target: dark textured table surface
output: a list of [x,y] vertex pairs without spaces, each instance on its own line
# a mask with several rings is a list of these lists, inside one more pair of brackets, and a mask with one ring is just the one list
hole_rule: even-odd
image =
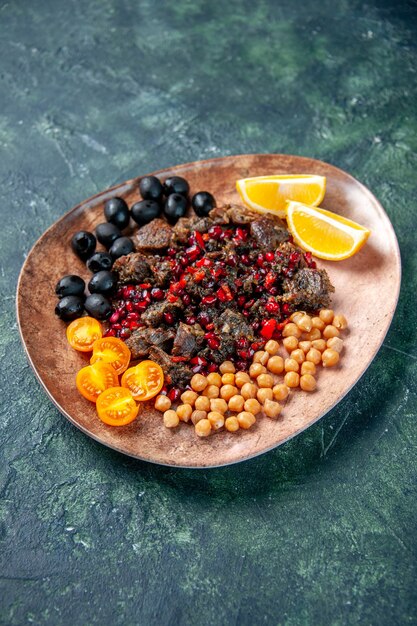
[[[288,625],[417,624],[416,571],[416,290],[417,10],[415,1],[295,0],[209,0],[37,0],[0,1],[0,179],[2,220],[0,262],[0,348],[2,368],[0,494],[0,619],[2,624],[94,625],[261,624]],[[202,158],[249,152],[282,152],[316,157],[342,167],[366,184],[384,205],[396,230],[402,254],[403,280],[398,309],[388,335],[372,366],[348,396],[316,425],[277,450],[240,465],[208,471],[176,470],[133,461],[92,441],[66,421],[47,398],[30,369],[19,340],[14,308],[16,281],[25,256],[43,231],[74,204],[113,184],[162,167]]]

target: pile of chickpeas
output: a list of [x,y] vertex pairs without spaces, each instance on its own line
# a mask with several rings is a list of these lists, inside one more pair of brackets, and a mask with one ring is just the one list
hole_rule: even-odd
[[264,350],[255,353],[248,373],[241,371],[236,372],[234,364],[230,361],[226,361],[220,365],[219,372],[211,373],[206,376],[195,374],[190,381],[191,390],[185,390],[181,396],[182,403],[174,409],[169,398],[165,395],[158,395],[155,401],[155,408],[163,413],[163,423],[168,428],[176,428],[180,422],[193,423],[197,436],[205,437],[224,429],[230,432],[235,432],[241,429],[247,430],[255,424],[257,416],[262,414],[272,419],[277,419],[282,411],[281,402],[287,399],[291,389],[299,388],[309,393],[316,389],[317,366],[332,367],[338,364],[343,347],[343,341],[340,337],[340,333],[347,328],[346,318],[330,309],[321,309],[318,316],[311,316],[301,311],[292,314],[282,333],[283,356],[278,354],[281,348],[279,342],[274,340],[267,341]]

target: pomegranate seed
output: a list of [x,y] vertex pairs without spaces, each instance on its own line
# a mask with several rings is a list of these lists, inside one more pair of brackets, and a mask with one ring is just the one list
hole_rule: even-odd
[[276,322],[273,318],[268,320],[264,320],[262,323],[262,328],[260,332],[261,336],[262,336],[266,339],[271,339],[274,331],[275,331],[276,327]]
[[118,322],[120,315],[119,311],[116,310],[111,316],[110,315],[109,322],[112,324]]
[[229,255],[226,259],[226,264],[231,267],[235,267],[237,264],[237,257],[234,255]]
[[201,233],[197,231],[194,231],[193,234],[194,239],[197,244],[203,249],[205,248],[205,243]]
[[136,312],[131,312],[126,316],[126,320],[129,321],[138,321],[139,319],[139,314]]
[[272,252],[268,252],[265,254],[265,258],[268,262],[272,262],[274,259],[274,253]]
[[276,280],[277,277],[275,273],[271,271],[269,272],[268,272],[265,278],[265,286],[267,289],[271,288]]
[[228,285],[223,285],[217,290],[216,294],[218,298],[221,302],[225,302],[233,300],[233,296]]
[[112,337],[116,336],[116,330],[115,332],[114,328],[110,328],[104,333],[103,337]]
[[122,328],[124,328],[129,327],[129,323],[127,319],[124,319],[121,323]]
[[128,285],[124,287],[123,288],[122,292],[124,300],[125,299],[129,299],[135,290],[135,287],[132,285]]
[[237,349],[244,349],[248,348],[249,344],[249,340],[244,337],[240,337],[236,342],[236,345]]
[[250,263],[250,259],[248,255],[244,254],[240,257],[241,262],[245,265],[249,265]]
[[206,305],[212,305],[217,301],[217,297],[214,295],[210,295],[212,296],[206,296],[202,298],[201,303],[201,304]]
[[207,343],[210,349],[213,350],[217,350],[220,346],[220,340],[217,338],[211,338],[207,340]]
[[254,330],[258,330],[260,326],[260,322],[257,320],[256,320],[251,323],[251,326]]
[[280,309],[279,303],[273,301],[269,301],[266,305],[265,308],[268,313],[279,315]]
[[172,388],[168,393],[168,396],[171,401],[171,402],[175,402],[179,400],[181,393],[180,389],[176,388]]
[[205,278],[205,274],[204,270],[199,270],[201,271],[196,272],[193,277],[195,282],[200,282]]
[[209,373],[216,372],[218,369],[218,365],[215,363],[210,363],[208,366],[208,371]]
[[213,265],[213,261],[212,260],[205,257],[202,257],[196,261],[196,267],[210,267]]
[[264,258],[263,254],[259,253],[257,258],[256,263],[258,267],[263,267],[264,263]]
[[268,292],[273,296],[276,296],[278,293],[278,288],[274,286],[270,288],[269,288]]
[[165,324],[172,325],[174,322],[174,317],[172,313],[170,312],[164,312],[163,316]]
[[127,301],[126,304],[126,309],[128,312],[132,312],[134,309],[134,303],[130,301]]
[[255,302],[255,300],[254,299],[250,299],[244,306],[245,309],[247,310],[252,307]]
[[116,332],[121,330],[122,327],[121,324],[117,323],[115,325],[114,323],[112,327]]
[[143,283],[138,286],[142,289],[150,289],[152,287],[151,283]]
[[122,329],[119,334],[119,337],[122,339],[126,339],[130,337],[131,333],[130,329],[128,328],[122,328]]
[[210,316],[206,313],[203,312],[198,314],[197,318],[202,327],[206,327],[209,323],[210,325],[211,320]]
[[137,330],[140,326],[140,324],[136,321],[131,321],[128,326],[131,331]]
[[193,245],[185,250],[185,253],[188,258],[191,262],[196,260],[199,256],[201,253],[200,249],[197,245]]
[[185,323],[189,325],[194,325],[196,322],[197,321],[195,316],[190,315],[185,318]]
[[199,356],[195,356],[197,357],[193,357],[190,361],[190,364],[195,365],[199,365],[206,366],[207,364],[207,360],[203,357]]
[[242,241],[246,241],[248,237],[248,232],[242,228],[241,227],[237,227],[235,233],[236,238],[240,239]]
[[300,259],[300,253],[299,253],[295,251],[290,254],[289,259],[290,263],[297,263]]
[[194,374],[199,373],[201,373],[203,369],[202,365],[196,365],[192,367],[191,370]]
[[223,232],[220,226],[216,225],[214,226],[212,226],[208,231],[209,237],[215,240],[219,239]]
[[185,306],[188,306],[190,304],[191,300],[191,298],[189,294],[185,293],[185,294],[181,296],[182,301]]
[[285,315],[289,315],[291,311],[290,305],[288,303],[284,303],[282,306],[282,313]]
[[174,257],[176,255],[177,251],[176,249],[172,248],[168,248],[167,252],[167,256],[172,257]]
[[170,293],[170,294],[167,295],[167,298],[168,302],[173,303],[178,301],[178,296],[176,296]]
[[[134,302],[132,309],[138,312],[144,312],[146,309],[148,305],[149,304],[145,301],[140,301],[135,303]],[[131,312],[129,308],[128,310]]]
[[243,307],[246,301],[246,300],[244,296],[239,296],[237,299],[237,303],[239,307]]
[[159,288],[153,288],[151,291],[151,295],[154,300],[158,301],[162,301],[164,298],[164,292]]
[[238,371],[246,371],[248,368],[248,364],[246,361],[242,360],[238,360],[236,363],[237,372]]
[[214,329],[214,323],[211,322],[206,325],[206,330],[211,331]]
[[241,359],[246,361],[247,360],[250,358],[249,351],[247,350],[238,350],[237,353],[238,355]]

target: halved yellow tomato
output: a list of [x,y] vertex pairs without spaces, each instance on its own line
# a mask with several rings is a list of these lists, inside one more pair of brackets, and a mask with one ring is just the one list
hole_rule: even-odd
[[139,410],[139,406],[135,401],[130,391],[123,387],[111,387],[102,392],[97,399],[96,407],[99,418],[107,425],[116,426],[123,426],[129,424],[137,417]]
[[101,339],[103,333],[101,324],[95,319],[89,316],[85,316],[74,320],[69,324],[66,330],[66,334],[68,342],[76,351],[87,352],[92,351],[94,342]]
[[163,371],[160,365],[150,360],[146,360],[133,367],[128,369],[123,375],[121,381],[121,386],[128,388],[131,392],[134,400],[145,401],[157,395],[162,388],[164,380],[164,376]]
[[118,374],[122,374],[127,368],[129,364],[131,356],[131,352],[124,342],[120,339],[115,337],[104,337],[93,343],[93,353],[90,360],[91,365],[100,361],[110,364]]
[[98,362],[93,365],[90,365],[83,368],[77,373],[76,380],[76,387],[83,397],[92,402],[96,402],[100,394],[107,389],[118,385],[118,375],[112,366],[107,363]]

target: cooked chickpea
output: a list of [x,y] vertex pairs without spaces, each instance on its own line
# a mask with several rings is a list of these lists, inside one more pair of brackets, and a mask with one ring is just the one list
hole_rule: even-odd
[[235,374],[231,373],[226,373],[224,374],[223,374],[221,379],[222,381],[222,385],[231,384],[229,385],[234,385],[235,381]]
[[263,411],[267,417],[269,417],[273,419],[276,419],[279,415],[282,409],[281,405],[278,402],[270,400],[266,400],[263,407]]
[[234,364],[230,361],[225,361],[220,365],[219,369],[221,373],[221,374],[230,373],[235,373],[236,371]]
[[294,372],[298,372],[300,367],[298,362],[294,359],[290,358],[286,358],[284,363],[285,371],[288,372],[292,371]]
[[244,406],[245,400],[241,395],[235,395],[230,398],[230,399],[228,403],[228,407],[230,411],[238,412],[242,411]]
[[251,378],[256,378],[260,375],[266,373],[267,370],[266,370],[265,366],[264,366],[259,363],[252,363],[249,369],[249,374]]
[[295,323],[291,322],[287,324],[286,324],[282,332],[282,337],[286,338],[287,337],[293,336],[297,338],[301,337],[301,332],[302,332]]
[[288,396],[289,392],[289,388],[284,384],[277,384],[272,389],[275,400],[280,401],[285,400]]
[[191,405],[189,404],[182,404],[177,407],[176,412],[180,420],[184,422],[188,422],[190,420],[193,409]]
[[305,361],[305,354],[303,350],[299,348],[291,352],[290,357],[292,359],[296,361],[300,364]]
[[193,390],[198,392],[203,390],[207,387],[208,383],[207,378],[203,376],[200,374],[194,374],[192,378],[191,379],[190,384]]
[[314,316],[316,317],[312,317],[312,328],[316,328],[321,331],[324,329],[326,324],[325,323],[320,317]]
[[332,349],[327,349],[323,352],[322,357],[323,367],[330,367],[334,366],[338,363],[340,356],[338,352]]
[[321,331],[317,328],[311,328],[313,329],[309,332],[303,333],[303,334],[302,340],[313,341],[321,338]]
[[200,421],[207,418],[207,412],[205,411],[199,410],[195,410],[191,415],[191,420],[194,425],[195,425]]
[[336,314],[333,319],[332,324],[337,328],[341,330],[347,329],[348,323],[345,316],[340,314]]
[[174,410],[170,409],[164,412],[163,418],[163,422],[166,428],[174,428],[179,425],[179,418],[177,414]]
[[317,339],[311,342],[313,347],[321,352],[323,352],[326,348],[326,340],[322,339]]
[[229,416],[225,421],[225,428],[230,432],[235,432],[240,429],[239,422],[236,416]]
[[310,341],[300,341],[298,345],[299,348],[305,353],[307,353],[310,349],[312,346],[312,342]]
[[311,362],[315,364],[316,365],[320,363],[322,358],[320,351],[312,347],[306,355],[306,360]]
[[281,356],[277,355],[275,355],[270,358],[268,362],[267,369],[274,374],[281,374],[284,369],[284,360]]
[[273,377],[269,374],[261,374],[261,375],[257,377],[257,385],[261,388],[272,388],[274,383],[274,381]]
[[220,391],[218,386],[216,385],[209,385],[204,389],[203,393],[202,391],[204,397],[205,396],[211,399],[219,397]]
[[293,313],[292,313],[289,318],[291,322],[297,323],[298,320],[305,315],[305,312],[303,311],[297,311]]
[[257,392],[256,396],[259,402],[263,405],[267,399],[272,400],[273,398],[273,390],[270,388],[260,388]]
[[206,411],[206,412],[210,410],[210,399],[206,396],[199,396],[196,400],[194,405],[196,410],[201,411]]
[[327,340],[327,342],[326,347],[334,350],[338,352],[339,353],[342,351],[344,342],[343,341],[343,340],[338,337],[333,337]]
[[190,404],[192,406],[194,405],[198,395],[195,391],[187,390],[181,395],[181,398],[182,402],[186,404]]
[[245,383],[242,387],[240,391],[241,394],[244,399],[255,398],[256,396],[257,391],[257,387],[255,384],[251,383]]
[[251,379],[249,375],[245,372],[237,372],[235,376],[235,385],[239,388],[240,388],[246,383],[250,383]]
[[311,317],[308,315],[304,315],[297,319],[296,324],[298,328],[302,331],[306,332],[310,332],[312,328],[312,324]]
[[269,340],[265,345],[265,349],[268,354],[272,356],[276,355],[279,349],[279,344],[277,341],[273,340]]
[[237,415],[237,419],[240,427],[244,429],[248,429],[256,422],[256,418],[255,417],[252,413],[245,411],[243,412],[242,412]]
[[209,385],[215,385],[219,387],[221,386],[222,382],[222,378],[220,374],[216,372],[212,372],[208,374],[207,379]]
[[159,411],[164,412],[170,409],[171,405],[171,401],[167,396],[163,395],[158,395],[155,400],[155,408]]
[[200,437],[205,437],[210,435],[212,431],[212,429],[210,421],[206,418],[207,419],[202,419],[195,424],[195,430],[196,434]]
[[229,401],[231,397],[238,394],[238,388],[233,385],[227,384],[220,389],[220,395],[224,400]]
[[322,334],[325,339],[329,339],[333,337],[339,337],[340,333],[340,332],[336,327],[332,325],[327,325]]
[[291,388],[295,388],[298,387],[299,383],[300,377],[298,373],[293,371],[288,371],[290,372],[287,372],[284,378],[284,382],[287,386]]
[[213,411],[208,413],[207,418],[211,424],[211,425],[214,430],[218,430],[224,426],[225,419],[223,414],[219,412],[215,411]]
[[265,365],[268,361],[269,357],[269,353],[266,351],[256,351],[254,355],[252,361],[254,363],[260,363],[261,365]]
[[319,318],[327,325],[332,323],[334,316],[334,311],[329,309],[321,309],[319,313]]
[[283,339],[283,344],[285,348],[289,354],[291,352],[298,347],[298,340],[295,336],[291,336]]
[[310,374],[305,374],[300,377],[300,387],[302,390],[310,392],[310,391],[314,391],[316,387],[316,379]]
[[253,415],[257,415],[261,410],[261,405],[258,400],[254,399],[248,399],[247,401],[246,399],[244,406],[244,410],[253,414]]
[[222,398],[218,398],[210,400],[210,411],[214,411],[223,414],[228,410],[228,405],[226,401]]
[[313,362],[309,361],[305,361],[301,366],[301,375],[311,374],[312,375],[316,374],[316,366]]

